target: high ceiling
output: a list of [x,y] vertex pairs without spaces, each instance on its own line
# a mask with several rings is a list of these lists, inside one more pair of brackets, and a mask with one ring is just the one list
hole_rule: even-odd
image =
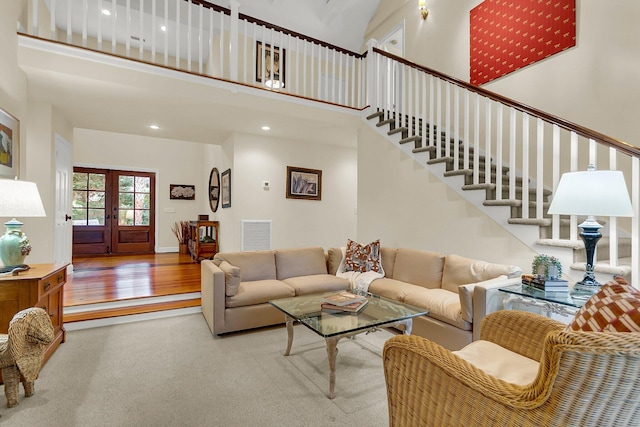
[[[158,70],[138,64],[127,64],[114,58],[85,53],[64,57],[47,49],[54,48],[65,53],[65,48],[46,46],[43,51],[36,40],[21,40],[19,64],[28,76],[30,96],[51,104],[68,120],[73,127],[208,143],[219,142],[234,132],[263,134],[262,125],[271,126],[269,136],[350,146],[355,146],[357,114],[344,114],[344,110],[336,107],[313,108],[306,102],[262,91],[257,96],[249,96],[257,90],[240,87],[234,91],[219,82],[199,82],[192,76],[179,76],[166,70]],[[274,24],[353,51],[360,51],[367,26],[377,9],[380,0],[240,0],[240,12]],[[228,7],[228,1],[212,0],[209,2]],[[160,130],[148,129],[151,122],[160,125]],[[68,2],[59,2],[61,7]]]
[[[239,12],[341,47],[356,52],[360,52],[365,41],[364,34],[370,21],[377,10],[381,0],[237,0],[240,4]],[[229,0],[206,0],[210,3],[225,7],[229,4]]]

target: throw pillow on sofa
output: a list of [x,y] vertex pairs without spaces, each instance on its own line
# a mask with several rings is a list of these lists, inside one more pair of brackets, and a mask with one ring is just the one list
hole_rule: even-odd
[[241,279],[241,275],[240,268],[236,267],[232,265],[226,261],[222,261],[219,266],[219,267],[223,272],[225,276],[225,294],[230,297],[236,295],[238,291]]
[[616,277],[615,279],[601,286],[599,290],[582,306],[571,323],[567,326],[567,330],[574,331],[607,332],[640,332],[640,291],[630,285],[621,277]]
[[360,272],[364,272],[373,271],[379,273],[384,274],[382,267],[380,252],[380,240],[377,240],[366,245],[362,245],[349,239],[348,239],[345,256],[344,271],[347,272],[351,271]]

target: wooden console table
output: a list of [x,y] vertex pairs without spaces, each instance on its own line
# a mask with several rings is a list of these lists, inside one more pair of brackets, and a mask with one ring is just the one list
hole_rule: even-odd
[[29,270],[22,272],[17,275],[0,275],[0,333],[7,334],[9,323],[17,312],[30,307],[39,307],[45,310],[50,316],[54,330],[54,339],[45,352],[44,361],[46,362],[60,344],[65,341],[65,331],[63,323],[63,292],[66,279],[66,264],[31,264]]
[[192,259],[197,262],[203,259],[211,259],[218,252],[219,248],[218,244],[219,225],[218,221],[202,221],[190,221],[189,226],[189,235],[188,248]]

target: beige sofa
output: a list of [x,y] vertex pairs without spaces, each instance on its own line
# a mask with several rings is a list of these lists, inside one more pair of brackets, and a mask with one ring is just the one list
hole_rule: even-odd
[[[453,254],[443,254],[424,250],[383,248],[380,253],[385,276],[372,282],[368,288],[371,293],[428,309],[429,315],[414,319],[412,333],[430,339],[452,350],[457,350],[479,337],[479,328],[474,328],[489,313],[499,308],[502,298],[498,291],[499,287],[519,282],[521,271],[518,267],[469,259]],[[325,255],[323,248],[304,248],[253,252],[219,253],[211,260],[203,260],[201,280],[202,312],[213,334],[219,334],[270,325],[284,323],[284,315],[267,303],[271,299],[350,288],[347,280],[335,276],[342,257],[342,249],[330,248]]]
[[217,253],[212,260],[204,260],[201,264],[201,288],[202,312],[213,334],[217,335],[242,330],[284,323],[284,314],[268,303],[269,300],[307,294],[348,289],[350,284],[344,279],[328,274],[327,260],[323,247],[281,250],[225,253]]

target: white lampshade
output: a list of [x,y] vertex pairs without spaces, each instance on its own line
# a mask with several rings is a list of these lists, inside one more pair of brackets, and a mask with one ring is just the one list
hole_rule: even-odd
[[563,174],[553,197],[548,213],[553,214],[622,217],[632,217],[634,213],[630,200],[623,174],[619,171],[603,171],[589,170],[588,171],[572,172]]
[[44,217],[46,214],[36,184],[31,182],[7,179],[0,179],[0,217]]

